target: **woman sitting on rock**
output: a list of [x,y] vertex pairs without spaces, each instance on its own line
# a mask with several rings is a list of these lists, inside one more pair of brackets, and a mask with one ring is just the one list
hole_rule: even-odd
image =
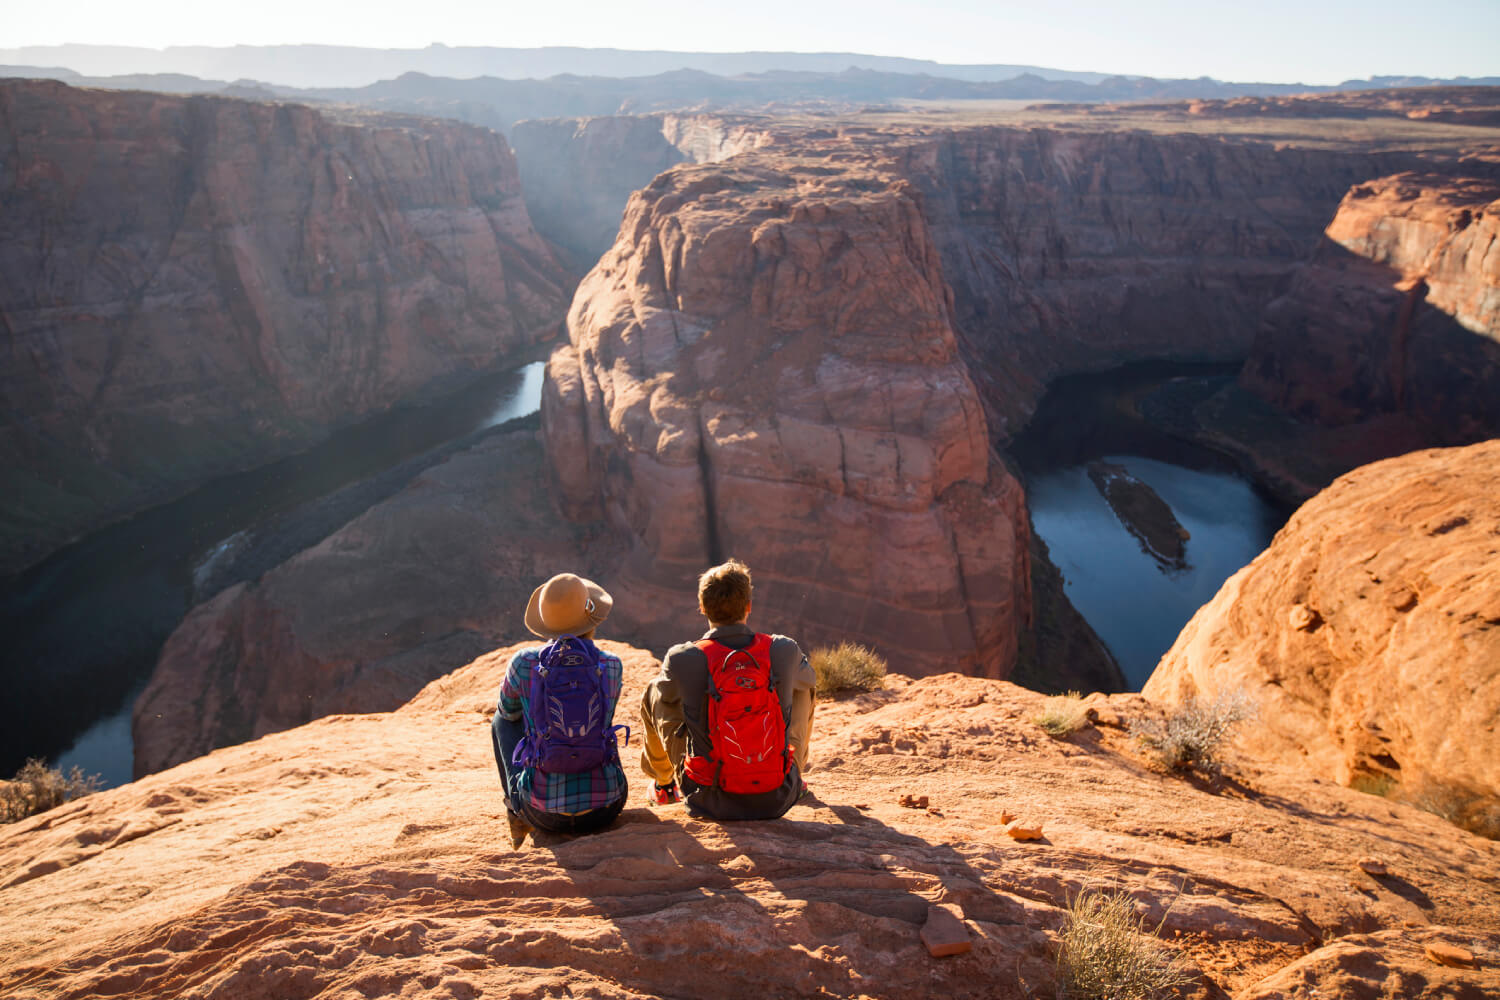
[[622,664],[617,656],[599,649],[592,641],[596,628],[606,620],[612,607],[612,597],[594,582],[566,573],[555,576],[533,592],[523,619],[531,633],[553,640],[546,645],[520,650],[512,659],[503,682],[492,728],[493,745],[507,799],[507,813],[512,845],[518,849],[533,828],[563,833],[586,833],[609,826],[623,809],[629,787],[618,754],[617,729],[612,722],[622,683]]

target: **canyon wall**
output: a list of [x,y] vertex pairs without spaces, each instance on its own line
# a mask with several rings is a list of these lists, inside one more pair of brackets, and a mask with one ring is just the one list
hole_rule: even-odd
[[1170,704],[1241,689],[1260,705],[1258,719],[1244,728],[1244,740],[1258,755],[1288,761],[1344,783],[1390,788],[1410,798],[1450,798],[1456,807],[1487,806],[1491,828],[1500,831],[1500,708],[1500,440],[1460,448],[1422,451],[1363,467],[1346,475],[1300,508],[1267,551],[1233,577],[1193,618],[1143,689],[1147,697]]
[[1049,381],[1064,374],[1105,369],[1140,360],[1232,361],[1249,353],[1263,307],[1283,292],[1292,270],[1313,251],[1339,200],[1352,184],[1410,162],[1411,156],[1284,147],[1189,134],[1155,135],[1142,132],[1071,132],[1055,129],[977,128],[944,132],[899,144],[900,169],[916,186],[954,296],[954,323],[1000,440],[1023,427]]
[[50,82],[0,81],[0,330],[0,457],[8,479],[0,517],[0,567],[13,570],[85,530],[182,491],[199,479],[252,465],[311,443],[330,428],[471,375],[553,334],[564,308],[568,277],[529,223],[513,157],[502,136],[453,122],[371,116],[340,124],[310,108],[215,98],[81,90]]
[[935,248],[909,184],[876,155],[830,168],[822,149],[772,149],[712,166],[676,167],[631,199],[616,243],[581,284],[569,315],[570,344],[553,353],[542,410],[544,436],[560,489],[577,517],[603,516],[628,540],[629,552],[613,577],[617,591],[633,595],[615,610],[637,641],[661,647],[701,631],[693,583],[700,570],[731,555],[747,560],[756,576],[755,622],[813,645],[851,639],[873,645],[904,673],[955,671],[1007,675],[1030,607],[1023,491],[990,447],[986,420],[951,327],[951,302]]
[[1463,444],[1500,433],[1500,184],[1492,180],[1405,172],[1354,185],[1343,198],[1315,257],[1299,271],[1288,293],[1270,306],[1241,379],[1242,386],[1279,408],[1312,424],[1335,427],[1399,418],[1413,425],[1411,434],[1431,444]]

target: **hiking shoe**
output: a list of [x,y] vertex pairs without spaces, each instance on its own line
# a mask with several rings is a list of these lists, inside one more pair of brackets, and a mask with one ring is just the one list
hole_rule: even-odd
[[808,797],[811,793],[809,788],[805,780],[801,780],[798,798],[798,801]]
[[680,790],[675,782],[664,786],[659,784],[655,786],[650,802],[651,805],[666,805],[680,801],[681,797]]
[[507,809],[506,813],[511,841],[513,849],[519,849],[528,835],[534,832],[533,827],[517,814]]

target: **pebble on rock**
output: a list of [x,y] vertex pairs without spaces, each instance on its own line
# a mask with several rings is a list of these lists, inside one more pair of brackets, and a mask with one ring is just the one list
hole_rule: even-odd
[[1474,956],[1469,950],[1441,942],[1433,942],[1425,945],[1425,954],[1432,961],[1441,965],[1455,967],[1471,967],[1474,963]]
[[1039,840],[1043,838],[1043,824],[1026,825],[1020,819],[1007,824],[1004,829],[1005,833],[1013,839],[1020,841]]
[[972,942],[967,928],[957,907],[950,904],[934,904],[929,907],[926,921],[920,933],[921,939],[932,957],[944,957],[966,953],[972,949]]

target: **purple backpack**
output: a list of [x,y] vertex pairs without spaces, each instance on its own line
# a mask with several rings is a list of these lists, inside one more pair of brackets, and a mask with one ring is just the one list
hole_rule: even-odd
[[610,725],[606,682],[598,651],[592,642],[565,635],[544,646],[531,674],[526,735],[518,745],[512,759],[515,764],[551,773],[577,773],[593,770],[618,757],[617,731],[625,728],[628,743],[629,727]]

